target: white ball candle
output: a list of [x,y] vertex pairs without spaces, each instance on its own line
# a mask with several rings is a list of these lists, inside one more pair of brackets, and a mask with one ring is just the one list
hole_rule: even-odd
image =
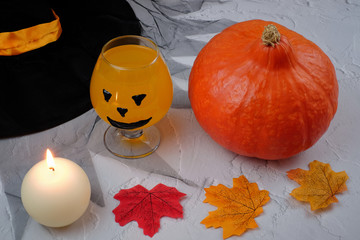
[[50,227],[61,227],[66,226],[74,222],[81,217],[86,210],[89,204],[91,191],[90,183],[86,174],[80,166],[70,160],[62,158],[52,158],[51,152],[48,149],[47,156],[47,160],[43,160],[33,166],[24,177],[21,189],[21,198],[25,209],[32,218],[41,224]]

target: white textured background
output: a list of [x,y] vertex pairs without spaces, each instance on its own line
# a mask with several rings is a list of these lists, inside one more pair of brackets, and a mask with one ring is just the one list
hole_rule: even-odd
[[[256,218],[259,228],[248,231],[240,237],[233,237],[228,239],[271,239],[282,240],[293,239],[297,240],[307,239],[346,240],[360,239],[360,117],[360,0],[276,0],[234,1],[206,1],[198,11],[175,16],[176,19],[202,20],[217,20],[226,18],[236,22],[254,19],[272,20],[301,34],[318,45],[331,59],[335,67],[339,83],[339,102],[338,111],[328,130],[318,143],[305,152],[284,161],[265,161],[239,156],[224,149],[211,140],[198,124],[191,109],[171,109],[166,117],[158,124],[163,136],[162,144],[156,153],[147,158],[133,162],[114,158],[102,146],[102,134],[107,125],[100,120],[92,131],[83,126],[92,126],[97,114],[91,111],[72,121],[49,131],[24,137],[0,141],[1,160],[16,154],[21,155],[30,145],[33,152],[43,148],[44,143],[39,139],[49,139],[50,143],[66,146],[75,145],[86,136],[86,145],[95,168],[104,197],[105,207],[92,203],[85,215],[74,224],[66,228],[56,229],[43,227],[31,219],[27,222],[22,239],[60,239],[64,240],[83,239],[127,239],[151,239],[142,233],[135,222],[122,227],[115,223],[112,210],[120,203],[112,197],[122,188],[128,188],[141,184],[149,189],[159,183],[174,187],[188,195],[181,202],[184,208],[184,219],[162,218],[160,230],[153,238],[161,240],[176,239],[204,239],[209,240],[222,239],[222,229],[207,229],[199,222],[216,208],[202,202],[205,198],[203,188],[221,183],[231,188],[233,178],[245,175],[250,182],[257,182],[260,189],[267,189],[270,193],[271,201],[264,206],[264,212]],[[308,163],[316,159],[330,164],[335,172],[346,171],[349,176],[347,191],[337,196],[339,201],[325,210],[312,212],[309,205],[294,199],[288,194],[299,185],[286,177],[286,171],[296,168],[308,169]],[[14,213],[10,210],[3,186],[8,183],[5,177],[0,185],[0,240],[15,239],[15,234],[12,222]],[[169,56],[174,60],[190,67],[195,57],[190,54],[186,56]],[[207,42],[214,34],[206,34],[185,36],[189,39]],[[178,89],[187,90],[187,82],[174,76],[175,85]]]

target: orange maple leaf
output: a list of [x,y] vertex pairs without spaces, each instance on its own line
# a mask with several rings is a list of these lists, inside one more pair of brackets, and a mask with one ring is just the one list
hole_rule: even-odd
[[315,160],[309,164],[309,170],[298,169],[294,169],[287,172],[289,178],[295,181],[301,185],[301,186],[293,190],[290,195],[300,201],[310,202],[311,210],[315,211],[314,210],[327,207],[329,205],[334,202],[338,202],[338,200],[335,196],[335,194],[340,193],[347,190],[346,182],[348,178],[348,176],[345,171],[335,173],[331,168],[330,165]]
[[223,239],[227,238],[233,235],[242,235],[247,229],[259,227],[258,226],[254,219],[256,217],[263,212],[262,206],[266,204],[270,199],[268,191],[264,190],[259,191],[257,183],[250,183],[243,175],[238,178],[233,178],[233,188],[228,188],[221,184],[207,188],[205,188],[206,194],[205,193],[206,199],[203,201],[218,207],[218,209],[209,213],[207,217],[200,222],[208,228],[212,227],[216,228],[221,227],[223,228]]

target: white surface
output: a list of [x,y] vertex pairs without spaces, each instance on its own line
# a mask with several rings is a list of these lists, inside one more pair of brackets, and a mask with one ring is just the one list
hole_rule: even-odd
[[[101,121],[97,123],[89,138],[87,146],[92,158],[104,196],[105,208],[91,203],[84,216],[69,227],[58,229],[43,227],[33,220],[29,219],[23,236],[23,240],[42,239],[148,239],[134,221],[121,228],[115,221],[112,210],[120,203],[112,197],[120,190],[140,184],[149,189],[160,183],[174,187],[187,195],[181,202],[184,208],[184,219],[162,218],[160,230],[153,238],[161,240],[176,239],[205,239],[209,240],[222,239],[222,229],[208,229],[200,223],[216,207],[202,202],[205,198],[203,188],[221,183],[231,188],[233,179],[245,174],[250,182],[256,182],[260,189],[269,190],[271,199],[264,207],[264,212],[255,219],[260,227],[245,232],[241,237],[232,237],[228,239],[274,239],[278,240],[297,239],[359,239],[360,233],[359,223],[360,209],[360,124],[360,2],[356,0],[341,1],[337,0],[288,0],[267,1],[263,0],[239,1],[233,0],[220,3],[205,3],[200,11],[178,16],[178,18],[214,20],[224,18],[228,18],[234,21],[241,21],[258,18],[275,21],[301,34],[314,42],[328,54],[335,67],[339,83],[339,104],[337,113],[327,132],[312,148],[292,158],[281,161],[266,161],[239,156],[224,149],[215,143],[200,127],[190,109],[171,109],[165,118],[157,124],[163,136],[162,143],[156,153],[146,158],[133,161],[120,159],[112,156],[105,149],[102,143],[102,135],[107,125]],[[309,204],[296,201],[288,194],[299,185],[287,178],[286,171],[296,168],[308,169],[308,163],[316,159],[330,164],[334,172],[346,171],[349,176],[347,192],[337,195],[338,201],[325,210],[311,212]],[[11,216],[5,195],[0,184],[0,239],[12,239]],[[96,114],[91,110],[83,117],[71,121],[76,125],[82,120],[88,125],[96,119]],[[60,134],[68,125],[57,128],[59,135],[54,138],[61,144],[67,140],[76,145],[77,140]],[[11,139],[4,146],[24,144],[24,138],[28,142],[31,137]],[[211,35],[196,35],[189,38],[206,41],[210,39]],[[177,60],[191,65],[194,58],[189,56]],[[0,151],[8,151],[3,147]]]

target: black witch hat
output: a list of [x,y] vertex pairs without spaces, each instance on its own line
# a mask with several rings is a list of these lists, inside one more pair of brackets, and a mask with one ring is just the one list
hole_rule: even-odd
[[127,1],[111,0],[78,0],[74,2],[64,1],[35,1],[3,1],[0,14],[0,138],[19,136],[44,130],[61,124],[78,116],[92,108],[89,95],[89,87],[92,71],[102,47],[106,42],[115,37],[128,34],[141,35],[140,24],[133,11]]

